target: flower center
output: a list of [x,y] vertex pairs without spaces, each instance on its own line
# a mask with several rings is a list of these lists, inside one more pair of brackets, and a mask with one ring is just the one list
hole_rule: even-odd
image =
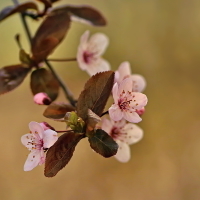
[[118,128],[117,127],[113,127],[111,131],[110,136],[114,139],[118,138],[118,137],[120,134],[120,132]]
[[83,59],[86,64],[89,64],[90,63],[92,59],[94,54],[86,51],[83,53]]
[[132,101],[136,101],[134,99],[135,96],[132,94],[133,93],[128,91],[126,94],[124,90],[120,95],[120,97],[118,101],[118,105],[121,110],[127,111],[130,110],[128,111],[133,111],[135,110],[133,106],[132,108]]

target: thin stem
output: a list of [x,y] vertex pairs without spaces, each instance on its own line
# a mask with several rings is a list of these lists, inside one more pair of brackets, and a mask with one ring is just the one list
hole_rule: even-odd
[[74,58],[60,59],[49,58],[48,61],[57,62],[66,62],[75,61],[78,59]]
[[101,117],[109,113],[107,110],[106,112],[102,113],[100,117]]
[[64,133],[71,132],[73,130],[68,130],[60,131],[54,130],[58,133]]
[[[72,95],[68,88],[66,86],[56,73],[50,63],[46,60],[45,61],[45,62],[47,66],[51,71],[52,73],[59,83],[65,94],[66,98],[70,101],[71,105],[75,106],[76,101],[74,100]],[[28,38],[29,43],[31,46],[32,38],[31,33],[28,25],[26,21],[26,14],[24,13],[20,13],[22,23],[25,30],[26,34]],[[12,0],[15,5],[18,5],[19,4],[18,0]]]
[[46,60],[45,61],[45,62],[48,67],[51,71],[55,78],[56,78],[60,85],[63,90],[63,91],[65,94],[66,98],[70,101],[71,105],[75,106],[75,102],[76,102],[73,98],[72,94],[71,93],[63,82],[60,78],[56,73],[50,63]]
[[[20,17],[24,28],[26,32],[26,34],[28,38],[28,40],[31,46],[31,43],[32,39],[30,30],[27,23],[25,19],[25,15],[27,14],[24,13],[20,13]],[[19,3],[19,1],[17,0],[12,0],[15,5],[18,5]]]

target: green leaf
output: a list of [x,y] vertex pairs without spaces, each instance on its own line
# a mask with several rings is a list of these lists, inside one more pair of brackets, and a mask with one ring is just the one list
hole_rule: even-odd
[[113,140],[111,136],[109,136],[106,132],[101,129],[97,129],[95,133],[89,136],[89,142],[92,149],[104,157],[108,158],[116,154],[118,149],[118,144]]
[[84,5],[79,6],[75,5],[65,5],[59,8],[60,9],[65,10],[69,12],[69,13],[72,18],[73,19],[82,22],[84,22],[91,25],[96,26],[104,26],[106,25],[106,21],[102,14],[96,9],[90,6]]
[[63,167],[65,167],[72,157],[76,146],[78,143],[84,136],[77,133],[75,133],[72,131],[70,132],[64,133],[63,135],[59,137],[55,144],[51,147],[50,148],[47,152],[45,164],[45,171],[44,173],[46,177],[52,177],[56,175]]
[[85,85],[84,89],[80,95],[78,100],[77,107],[77,112],[78,116],[82,118],[85,122],[87,120],[88,116],[88,109],[92,110],[93,112],[99,116],[101,115],[105,106],[112,89],[114,81],[114,72],[112,71],[107,71],[105,72],[97,73],[97,74],[91,77]]
[[30,70],[27,66],[22,64],[17,64],[19,65],[13,65],[4,67],[0,69],[0,94],[3,94],[10,91],[14,89],[21,84],[26,76]]
[[31,77],[31,88],[32,92],[34,95],[38,93],[43,92],[47,94],[53,102],[56,98],[57,98],[59,90],[59,84],[57,80],[54,77],[51,72],[44,68],[39,68],[41,69],[36,69],[36,70],[32,72]]
[[70,18],[68,12],[62,10],[56,9],[57,10],[54,9],[49,12],[47,16],[44,20],[43,22],[38,29],[34,37],[33,37],[31,50],[32,50],[33,57],[32,59],[36,62],[38,63],[42,61],[47,58],[49,54],[51,54],[53,50],[57,47],[64,38],[70,25]]
[[34,2],[30,1],[23,3],[17,5],[5,7],[0,13],[0,21],[1,21],[10,16],[16,13],[21,13],[29,9],[32,9],[38,11],[37,3],[36,5]]
[[68,111],[69,112],[76,110],[75,109],[75,108],[69,104],[61,102],[53,102],[55,103],[51,103],[45,110],[43,114],[45,117],[53,119],[59,119],[64,118],[64,117]]

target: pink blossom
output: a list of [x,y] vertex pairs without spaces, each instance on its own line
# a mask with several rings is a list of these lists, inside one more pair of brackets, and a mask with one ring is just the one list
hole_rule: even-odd
[[114,121],[106,119],[103,119],[102,122],[102,129],[108,133],[117,143],[119,146],[117,154],[115,156],[116,159],[121,162],[127,162],[129,161],[131,156],[130,149],[129,145],[136,143],[142,139],[143,135],[143,130],[138,126],[134,124],[130,123],[126,123],[126,120]]
[[89,40],[89,31],[87,31],[81,36],[80,43],[78,49],[77,56],[77,60],[80,68],[83,70],[87,71],[90,76],[91,76],[97,73],[98,72],[107,71],[110,69],[110,65],[107,61],[102,58],[101,57],[108,45],[109,41],[108,37],[105,35],[101,33],[98,33],[94,34]]
[[121,63],[118,69],[115,73],[115,80],[117,83],[121,83],[124,79],[129,77],[131,78],[133,82],[132,83],[132,88],[133,86],[132,91],[135,92],[140,92],[144,91],[144,90],[146,86],[146,81],[144,77],[138,74],[131,74],[131,72],[130,63],[128,62],[124,62],[122,63]]
[[37,104],[42,105],[49,105],[51,103],[51,99],[49,97],[46,93],[40,92],[42,93],[39,93],[35,94],[34,98],[34,102]]
[[44,130],[43,126],[40,124],[36,122],[33,121],[29,123],[29,125],[30,133],[26,134],[21,137],[21,141],[24,146],[27,147],[30,152],[26,161],[24,165],[24,171],[29,171],[36,167],[38,165],[44,164],[46,155],[45,154],[46,150],[52,146],[57,140],[58,139],[57,134],[56,132],[50,129]]
[[138,92],[132,92],[132,79],[130,78],[125,78],[118,86],[118,83],[115,83],[113,87],[112,94],[113,92],[114,104],[109,108],[108,112],[109,111],[110,118],[115,121],[118,121],[124,118],[128,121],[130,122],[137,123],[141,121],[142,120],[138,114],[137,111],[144,107],[147,103],[147,99],[146,95],[143,94]]

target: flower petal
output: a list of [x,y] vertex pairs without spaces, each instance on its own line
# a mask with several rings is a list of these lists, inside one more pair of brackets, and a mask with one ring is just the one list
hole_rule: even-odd
[[95,33],[97,34],[92,35],[90,39],[89,38],[88,47],[87,49],[91,52],[96,53],[94,54],[99,56],[102,55],[105,51],[109,43],[109,39],[105,34],[99,33]]
[[135,75],[131,75],[131,77],[133,81],[133,91],[136,92],[141,92],[145,89],[146,85],[146,81],[144,77],[138,74],[133,74]]
[[136,143],[142,139],[143,135],[143,131],[140,127],[136,125],[131,123],[128,123],[124,126],[123,131],[124,133],[128,133],[126,134],[127,135],[123,134],[124,138],[123,136],[124,143],[125,142],[130,145],[131,144],[132,144]]
[[119,74],[118,83],[119,83],[124,79],[130,76],[131,74],[130,63],[126,61],[127,62],[122,62],[119,67],[117,71]]
[[31,130],[32,134],[36,134],[37,135],[38,134],[41,139],[43,138],[43,134],[44,130],[43,127],[38,123],[33,121],[29,123],[29,129]]
[[102,125],[101,128],[106,132],[109,134],[111,133],[111,130],[113,126],[110,120],[104,118],[102,121]]
[[115,121],[118,121],[122,119],[123,115],[122,111],[121,110],[118,105],[114,104],[109,108],[109,110],[108,111],[111,119]]
[[126,92],[124,93],[131,92],[132,92],[132,79],[131,78],[127,78],[125,79],[120,83],[119,88],[118,96],[121,96],[119,95],[123,93],[124,90]]
[[146,95],[138,92],[133,92],[133,97],[134,95],[132,102],[131,100],[130,106],[135,108],[136,109],[140,109],[147,105],[148,100]]
[[86,30],[82,35],[80,39],[80,45],[82,45],[88,42],[89,34],[90,36],[90,31],[88,30]]
[[31,152],[30,153],[28,156],[26,161],[24,165],[24,171],[30,171],[37,166],[40,162],[40,158],[41,158],[40,154],[40,150],[36,150]]
[[123,142],[117,141],[116,142],[117,142],[119,146],[116,156],[115,154],[115,158],[119,161],[124,163],[129,161],[131,156],[130,149],[129,145]]
[[57,140],[58,139],[57,132],[54,131],[50,129],[44,131],[43,144],[43,148],[50,148]]
[[128,112],[123,112],[123,117],[128,121],[133,123],[137,123],[141,121],[142,121],[142,120],[139,115],[135,112],[130,112],[126,111]]
[[109,62],[104,59],[100,58],[99,58],[94,61],[96,62],[92,62],[91,64],[88,64],[86,70],[90,76],[92,76],[99,72],[107,71],[110,70],[110,66]]
[[28,150],[32,150],[33,146],[34,147],[36,146],[32,144],[33,140],[34,140],[33,136],[34,135],[29,133],[27,134],[26,134],[21,137],[21,141],[24,146],[28,148]]
[[118,83],[115,83],[112,89],[112,93],[115,105],[116,104],[118,104],[118,97],[119,99],[118,92]]

